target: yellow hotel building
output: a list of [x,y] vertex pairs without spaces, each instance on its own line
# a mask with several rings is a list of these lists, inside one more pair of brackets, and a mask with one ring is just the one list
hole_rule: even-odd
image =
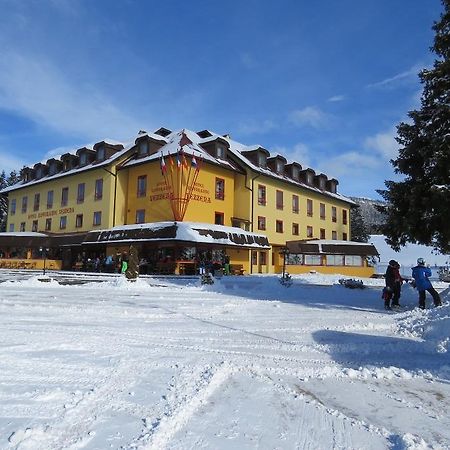
[[[75,233],[109,229],[126,225],[180,221],[236,227],[267,237],[271,247],[259,250],[227,249],[231,262],[240,263],[248,273],[280,273],[284,257],[279,253],[288,241],[317,239],[335,241],[350,241],[350,212],[353,202],[337,192],[338,181],[279,155],[271,155],[268,150],[260,146],[246,146],[231,139],[228,135],[222,136],[206,130],[195,132],[187,130],[172,131],[161,127],[153,133],[140,132],[130,144],[100,141],[91,148],[84,147],[77,150],[23,169],[21,182],[2,191],[9,201],[7,232]],[[113,253],[126,247],[108,246],[105,253]],[[292,273],[310,271],[306,264],[303,268],[289,268]],[[174,204],[174,193],[189,199]],[[183,217],[177,217],[177,211],[184,208]],[[360,270],[367,269],[362,261]]]

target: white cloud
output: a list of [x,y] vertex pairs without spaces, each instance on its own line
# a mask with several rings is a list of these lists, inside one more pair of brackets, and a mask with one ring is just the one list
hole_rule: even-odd
[[4,170],[7,175],[14,170],[18,173],[22,167],[28,163],[28,162],[15,157],[11,155],[9,150],[0,149],[0,172]]
[[289,121],[296,126],[300,127],[309,126],[315,128],[320,128],[325,125],[328,121],[327,115],[318,108],[313,106],[309,106],[299,110],[295,110],[289,113]]
[[94,139],[105,135],[119,138],[132,135],[139,129],[138,122],[121,111],[119,107],[111,100],[98,91],[91,87],[73,84],[65,78],[60,70],[45,60],[10,52],[3,52],[0,57],[0,108],[12,111],[30,119],[36,123],[56,130],[61,132]]
[[329,98],[328,99],[329,102],[340,102],[344,100],[345,100],[346,97],[343,95],[336,95]]
[[286,157],[289,161],[293,161],[301,164],[303,168],[311,167],[311,155],[310,150],[307,145],[302,143],[298,143],[291,149],[287,149],[283,147],[275,147],[271,153],[277,153]]
[[383,133],[379,133],[374,136],[367,137],[364,142],[364,147],[370,150],[374,150],[383,160],[388,160],[392,159],[396,157],[398,153],[399,145],[395,139],[397,129],[393,128],[388,131]]
[[393,76],[377,82],[367,85],[368,88],[377,88],[392,87],[406,81],[410,81],[417,80],[418,73],[421,69],[419,65],[416,65],[403,72],[397,74]]

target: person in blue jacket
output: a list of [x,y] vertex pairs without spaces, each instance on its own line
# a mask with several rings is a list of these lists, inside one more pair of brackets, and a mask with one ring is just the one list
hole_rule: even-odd
[[414,278],[416,287],[419,292],[419,308],[425,309],[425,301],[426,295],[425,291],[428,291],[432,296],[434,303],[435,307],[442,305],[441,299],[437,291],[433,287],[429,279],[432,273],[430,268],[425,266],[425,262],[423,258],[418,258],[416,267],[412,268],[412,277]]

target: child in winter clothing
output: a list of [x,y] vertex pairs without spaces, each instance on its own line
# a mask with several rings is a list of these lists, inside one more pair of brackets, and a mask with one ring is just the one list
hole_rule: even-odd
[[423,258],[418,258],[417,262],[417,266],[412,269],[412,277],[414,278],[416,287],[419,292],[419,308],[425,309],[425,303],[426,295],[425,291],[428,291],[432,296],[434,303],[435,307],[442,305],[441,299],[437,291],[433,287],[429,279],[432,273],[429,267],[425,267],[425,262]]
[[[383,292],[383,298],[385,302],[385,309],[389,310],[393,308],[400,308],[399,300],[401,293],[401,287],[403,280],[400,274],[399,270],[400,266],[398,262],[394,260],[390,260],[385,275],[385,282],[386,286]],[[392,304],[390,303],[392,299]]]

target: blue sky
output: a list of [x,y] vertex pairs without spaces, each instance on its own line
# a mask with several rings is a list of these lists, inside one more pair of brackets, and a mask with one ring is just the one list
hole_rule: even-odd
[[141,129],[151,131],[162,126],[171,129],[211,130],[248,145],[260,144],[269,150],[340,179],[339,191],[343,194],[379,198],[374,190],[384,188],[384,179],[396,179],[388,160],[396,155],[395,126],[407,117],[407,111],[419,107],[421,88],[417,75],[419,69],[433,65],[434,56],[429,49],[433,40],[432,23],[439,18],[442,8],[439,0],[287,0],[271,1],[241,0],[156,1],[132,0],[0,0],[0,170],[10,171],[106,138],[128,142]]

